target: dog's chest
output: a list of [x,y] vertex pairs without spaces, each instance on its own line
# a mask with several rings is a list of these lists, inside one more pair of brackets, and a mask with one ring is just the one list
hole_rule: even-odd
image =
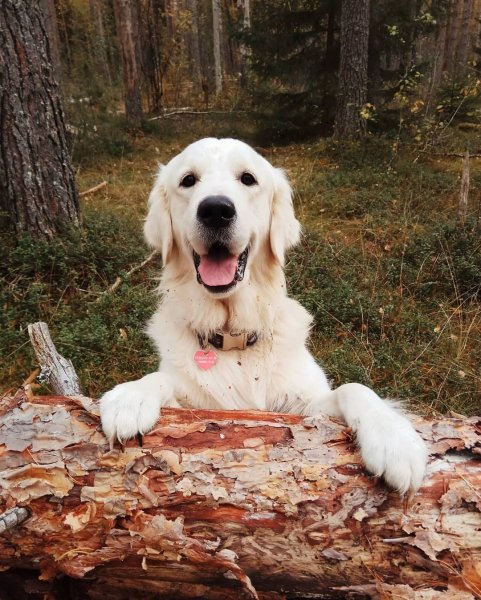
[[265,343],[258,342],[255,347],[251,347],[244,350],[234,350],[224,351],[211,348],[206,348],[205,352],[198,348],[193,350],[192,354],[187,360],[177,355],[176,366],[177,373],[175,380],[179,383],[177,394],[180,402],[186,402],[193,407],[232,409],[252,409],[265,410],[267,405],[268,386],[272,369],[272,358]]

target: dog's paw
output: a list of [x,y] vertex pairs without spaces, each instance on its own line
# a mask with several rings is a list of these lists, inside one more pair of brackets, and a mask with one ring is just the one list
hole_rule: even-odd
[[100,398],[100,413],[103,429],[106,436],[111,442],[117,439],[121,442],[138,434],[142,434],[152,429],[159,417],[161,405],[165,403],[164,398],[168,391],[160,373],[153,373],[138,380],[117,385]]
[[407,419],[403,416],[393,411],[389,416],[383,415],[382,421],[378,427],[366,427],[360,426],[357,431],[357,437],[362,457],[366,467],[373,475],[384,478],[387,484],[402,495],[413,495],[420,486],[426,471],[428,452],[423,441]]

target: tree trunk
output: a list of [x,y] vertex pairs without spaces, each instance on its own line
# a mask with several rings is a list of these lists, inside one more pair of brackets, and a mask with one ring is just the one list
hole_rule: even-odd
[[[250,49],[242,40],[239,46],[240,61],[241,83],[242,87],[248,84],[249,77],[251,54]],[[251,26],[251,11],[250,0],[237,0],[237,9],[241,16],[242,26],[244,33],[249,33]]]
[[443,70],[448,72],[451,77],[455,76],[456,62],[456,52],[461,18],[462,16],[462,0],[450,0],[447,8],[448,16],[444,54]]
[[364,125],[361,115],[361,110],[367,99],[367,74],[369,30],[369,0],[342,0],[341,10],[340,59],[338,91],[335,126],[335,138],[340,139],[354,139],[359,137],[363,134]]
[[102,3],[98,0],[89,0],[90,15],[92,30],[92,37],[93,51],[96,62],[100,67],[100,71],[109,87],[112,88],[112,80],[105,32],[103,11],[102,10]]
[[18,0],[2,0],[0,14],[0,199],[10,216],[17,235],[27,233],[39,239],[51,239],[65,223],[79,225],[79,200],[67,146],[65,125],[58,87],[53,71],[49,44],[38,1],[29,3]]
[[216,94],[221,94],[223,81],[222,78],[221,44],[221,33],[222,23],[221,4],[220,0],[212,0],[213,28],[213,46],[214,62],[215,86]]
[[466,71],[469,56],[472,50],[473,44],[471,22],[472,22],[473,6],[473,0],[464,0],[464,4],[462,20],[460,25],[461,29],[458,44],[456,57],[457,67],[456,75],[461,78],[462,78]]
[[199,8],[197,0],[187,0],[187,10],[189,14],[190,26],[188,31],[186,31],[186,39],[192,80],[196,83],[196,86],[200,85],[202,80],[201,54],[200,52],[199,35],[200,35],[198,26],[199,20]]
[[434,48],[431,59],[432,67],[430,71],[430,78],[428,88],[426,95],[426,102],[425,113],[428,114],[432,113],[435,106],[435,102],[442,80],[444,69],[444,56],[445,52],[448,23],[448,15],[444,15],[441,19],[438,25],[434,44]]
[[126,118],[134,125],[138,125],[142,117],[141,92],[141,59],[139,25],[138,11],[139,6],[136,0],[114,0],[114,6],[116,29],[121,51],[123,73],[124,91],[124,95]]
[[[0,571],[0,591],[16,585],[16,598],[26,598],[36,588],[60,600],[87,598],[147,600],[197,598],[230,600],[256,597],[268,600],[285,600],[289,598],[402,598],[432,600],[473,600],[481,588],[481,418],[461,418],[430,421],[420,419],[414,424],[431,447],[429,470],[421,491],[407,504],[378,481],[366,475],[349,431],[335,420],[258,412],[165,409],[156,430],[143,437],[143,446],[132,440],[122,449],[110,449],[101,432],[96,402],[83,397],[27,397],[21,392],[14,398],[3,398],[0,407],[0,512],[9,510],[0,523]],[[79,580],[68,588],[62,574]],[[39,572],[48,589],[33,581]]]
[[59,79],[61,71],[60,50],[60,44],[58,24],[55,6],[55,0],[41,0],[40,4],[43,11],[45,26],[49,43],[51,59],[57,79]]

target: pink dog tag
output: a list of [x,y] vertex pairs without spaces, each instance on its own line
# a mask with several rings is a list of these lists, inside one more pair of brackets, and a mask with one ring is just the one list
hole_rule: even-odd
[[217,360],[217,355],[213,350],[207,351],[202,350],[198,350],[194,355],[194,360],[202,370],[208,370],[216,364]]

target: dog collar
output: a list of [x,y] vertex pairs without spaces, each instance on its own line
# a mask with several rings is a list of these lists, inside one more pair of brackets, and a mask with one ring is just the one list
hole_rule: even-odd
[[236,333],[232,332],[228,333],[222,332],[214,332],[212,335],[206,334],[203,335],[199,333],[197,335],[202,348],[205,349],[209,343],[214,348],[225,351],[235,349],[240,350],[244,350],[249,346],[253,345],[258,341],[258,336],[256,332],[244,332]]

